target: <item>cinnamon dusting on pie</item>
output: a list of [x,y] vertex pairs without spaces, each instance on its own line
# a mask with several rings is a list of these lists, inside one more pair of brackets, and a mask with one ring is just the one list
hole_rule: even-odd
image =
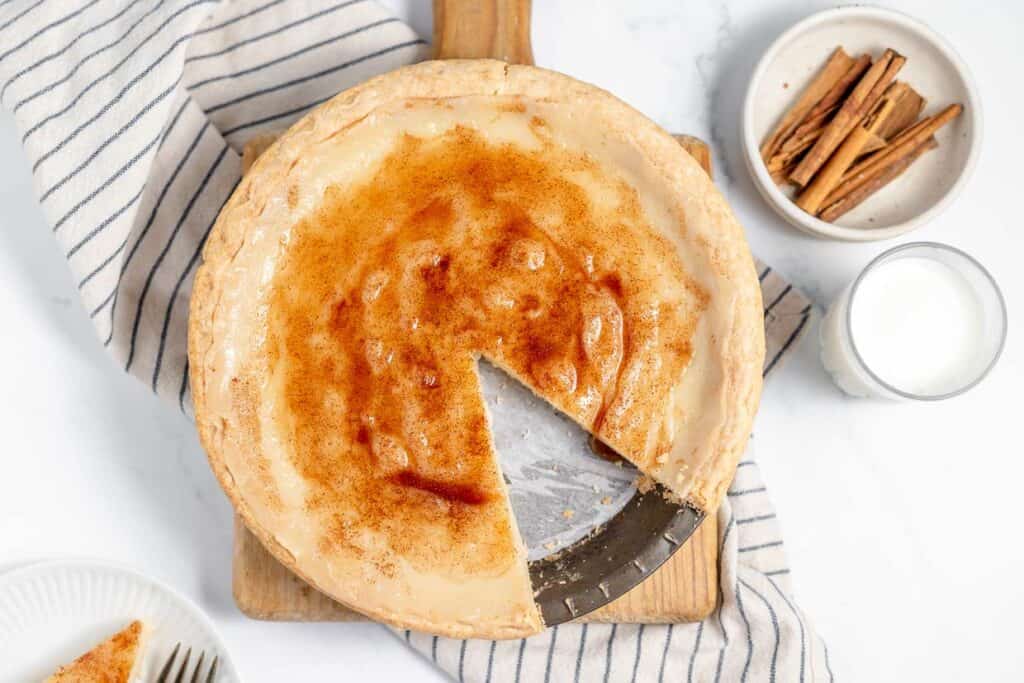
[[[687,344],[706,297],[681,269],[673,248],[651,230],[631,186],[600,174],[588,157],[546,144],[535,150],[489,143],[471,128],[459,126],[433,140],[403,135],[369,182],[353,188],[329,186],[316,213],[294,229],[288,253],[277,273],[268,311],[268,350],[283,384],[282,421],[290,419],[295,465],[311,487],[309,509],[344,516],[347,537],[360,527],[381,533],[402,556],[427,562],[443,554],[466,573],[487,572],[512,555],[514,543],[475,369],[480,354],[522,380],[583,425],[612,443],[648,429],[645,417],[658,414],[691,355]],[[585,190],[571,180],[576,173],[604,186],[611,205],[598,208]],[[470,538],[478,549],[472,554],[457,553]],[[658,288],[646,281],[652,272],[662,275]],[[642,463],[648,453],[628,453]]]

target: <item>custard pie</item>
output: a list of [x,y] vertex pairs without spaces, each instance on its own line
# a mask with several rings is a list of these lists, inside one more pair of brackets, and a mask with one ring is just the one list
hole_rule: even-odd
[[543,628],[491,435],[475,366],[483,357],[523,383],[680,498],[705,511],[716,509],[747,440],[759,398],[764,347],[760,289],[743,231],[703,170],[666,132],[605,91],[550,71],[488,60],[453,60],[408,66],[342,93],[306,115],[259,156],[221,213],[206,246],[192,297],[189,354],[196,421],[214,470],[242,518],[275,556],[318,589],[376,620],[454,637],[519,638]]
[[142,622],[136,620],[120,631],[111,636],[72,662],[60,668],[47,679],[43,683],[127,683],[131,680],[142,645],[144,630]]

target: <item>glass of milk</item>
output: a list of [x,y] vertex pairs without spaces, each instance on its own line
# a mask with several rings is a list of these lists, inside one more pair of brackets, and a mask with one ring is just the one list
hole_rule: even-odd
[[958,395],[980,382],[995,364],[1004,346],[1007,324],[1005,301],[993,278],[976,260],[959,250],[941,243],[917,242],[894,247],[875,258],[832,304],[822,323],[820,336],[822,361],[838,386],[852,396],[909,400],[939,400]]

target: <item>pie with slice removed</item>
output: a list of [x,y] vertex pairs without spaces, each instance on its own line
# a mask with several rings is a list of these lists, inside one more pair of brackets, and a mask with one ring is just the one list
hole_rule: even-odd
[[130,680],[141,647],[143,632],[143,624],[136,620],[71,663],[61,667],[43,683],[126,683]]
[[191,385],[199,433],[217,476],[245,522],[276,557],[317,588],[359,612],[397,626],[456,637],[519,638],[542,629],[526,560],[492,442],[475,366],[481,356],[505,370],[688,503],[713,513],[732,477],[758,405],[764,349],[760,289],[743,232],[707,175],[665,131],[604,91],[550,71],[488,60],[452,60],[408,66],[344,92],[306,115],[261,155],[225,205],[211,233],[194,286],[189,335]]

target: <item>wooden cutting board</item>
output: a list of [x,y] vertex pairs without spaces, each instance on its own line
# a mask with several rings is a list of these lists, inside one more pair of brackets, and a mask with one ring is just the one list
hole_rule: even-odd
[[[717,517],[712,513],[702,524],[691,538],[658,570],[632,590],[603,608],[582,617],[581,622],[648,623],[671,623],[701,620],[713,611],[717,601],[718,551]],[[366,617],[345,607],[308,585],[275,559],[236,515],[233,566],[233,591],[236,603],[242,612],[255,619],[302,621],[357,621]],[[514,63],[533,64],[530,40],[530,0],[434,0],[434,46],[438,58],[471,58],[494,57]],[[682,146],[711,174],[710,150],[704,142],[691,136],[676,136]],[[246,155],[249,162],[259,151]]]

